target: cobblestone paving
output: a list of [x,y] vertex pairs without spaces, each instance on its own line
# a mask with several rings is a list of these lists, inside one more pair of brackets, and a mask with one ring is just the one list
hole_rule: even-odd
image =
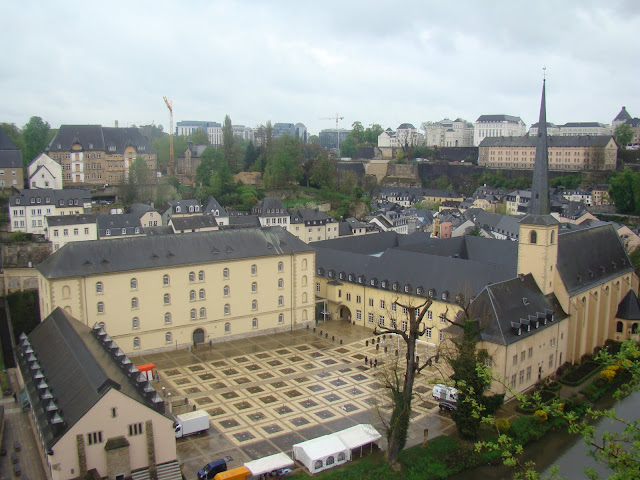
[[[211,426],[209,434],[178,440],[178,453],[187,478],[208,461],[221,456],[232,456],[231,467],[240,465],[247,461],[282,451],[290,455],[293,444],[343,429],[359,423],[371,423],[382,432],[380,413],[386,418],[390,413],[390,404],[383,387],[383,373],[387,365],[395,360],[397,341],[386,337],[373,345],[374,338],[370,330],[343,322],[326,322],[313,330],[301,330],[201,347],[190,351],[181,350],[133,358],[136,364],[152,362],[158,366],[161,380],[157,388],[174,398],[187,396],[190,402],[209,413]],[[450,418],[439,413],[431,394],[431,378],[440,378],[436,367],[428,367],[415,380],[412,427],[409,433],[409,445],[422,442],[427,427],[431,436],[453,426]],[[379,360],[375,369],[365,363],[365,358]],[[420,346],[418,354],[426,354],[425,347]],[[404,352],[399,351],[400,358],[404,358]]]

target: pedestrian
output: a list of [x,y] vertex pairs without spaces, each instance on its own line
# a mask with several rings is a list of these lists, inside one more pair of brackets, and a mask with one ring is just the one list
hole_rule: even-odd
[[368,362],[368,358],[366,355],[364,358],[365,367],[366,366]]
[[377,366],[378,362],[377,357],[374,362],[374,370],[378,369],[377,368]]
[[369,365],[371,369],[373,365],[373,363],[372,359],[369,359]]
[[13,396],[15,404],[16,403],[18,402],[17,395],[14,391]]

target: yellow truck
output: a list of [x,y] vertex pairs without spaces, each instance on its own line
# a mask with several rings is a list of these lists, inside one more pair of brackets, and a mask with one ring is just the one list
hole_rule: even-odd
[[214,480],[246,480],[251,475],[251,471],[245,466],[241,466],[236,468],[219,473],[215,475]]

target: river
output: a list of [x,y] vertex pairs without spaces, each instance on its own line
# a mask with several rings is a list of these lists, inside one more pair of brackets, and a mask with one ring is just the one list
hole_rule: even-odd
[[[607,478],[611,471],[600,465],[587,455],[587,448],[580,435],[570,435],[566,431],[550,433],[541,440],[528,445],[523,456],[524,461],[534,461],[538,469],[542,469],[546,474],[555,465],[560,467],[559,475],[570,480],[587,480],[584,473],[585,468],[592,467],[600,474],[601,478]],[[485,466],[466,471],[454,476],[449,480],[500,480],[512,478],[514,470],[503,466]],[[613,407],[622,418],[633,420],[640,419],[640,411],[637,407],[640,403],[640,392],[635,392],[616,404],[610,397],[598,402],[595,407],[602,409]],[[599,435],[604,431],[621,431],[623,427],[618,423],[614,423],[608,419],[602,419],[596,423]]]

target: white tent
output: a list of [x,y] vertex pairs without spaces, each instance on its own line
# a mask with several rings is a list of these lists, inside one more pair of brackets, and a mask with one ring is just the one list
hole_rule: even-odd
[[263,474],[271,472],[278,469],[293,466],[294,462],[289,456],[284,453],[280,453],[245,463],[244,466],[249,469],[254,477]]
[[359,447],[360,447],[362,456],[362,448],[363,446],[375,443],[381,438],[381,434],[370,424],[361,424],[336,432],[334,435],[340,439],[344,445],[348,447],[351,451]]
[[301,461],[312,474],[343,464],[351,458],[351,450],[336,436],[333,434],[320,437],[297,444],[293,446],[293,455],[295,459]]

